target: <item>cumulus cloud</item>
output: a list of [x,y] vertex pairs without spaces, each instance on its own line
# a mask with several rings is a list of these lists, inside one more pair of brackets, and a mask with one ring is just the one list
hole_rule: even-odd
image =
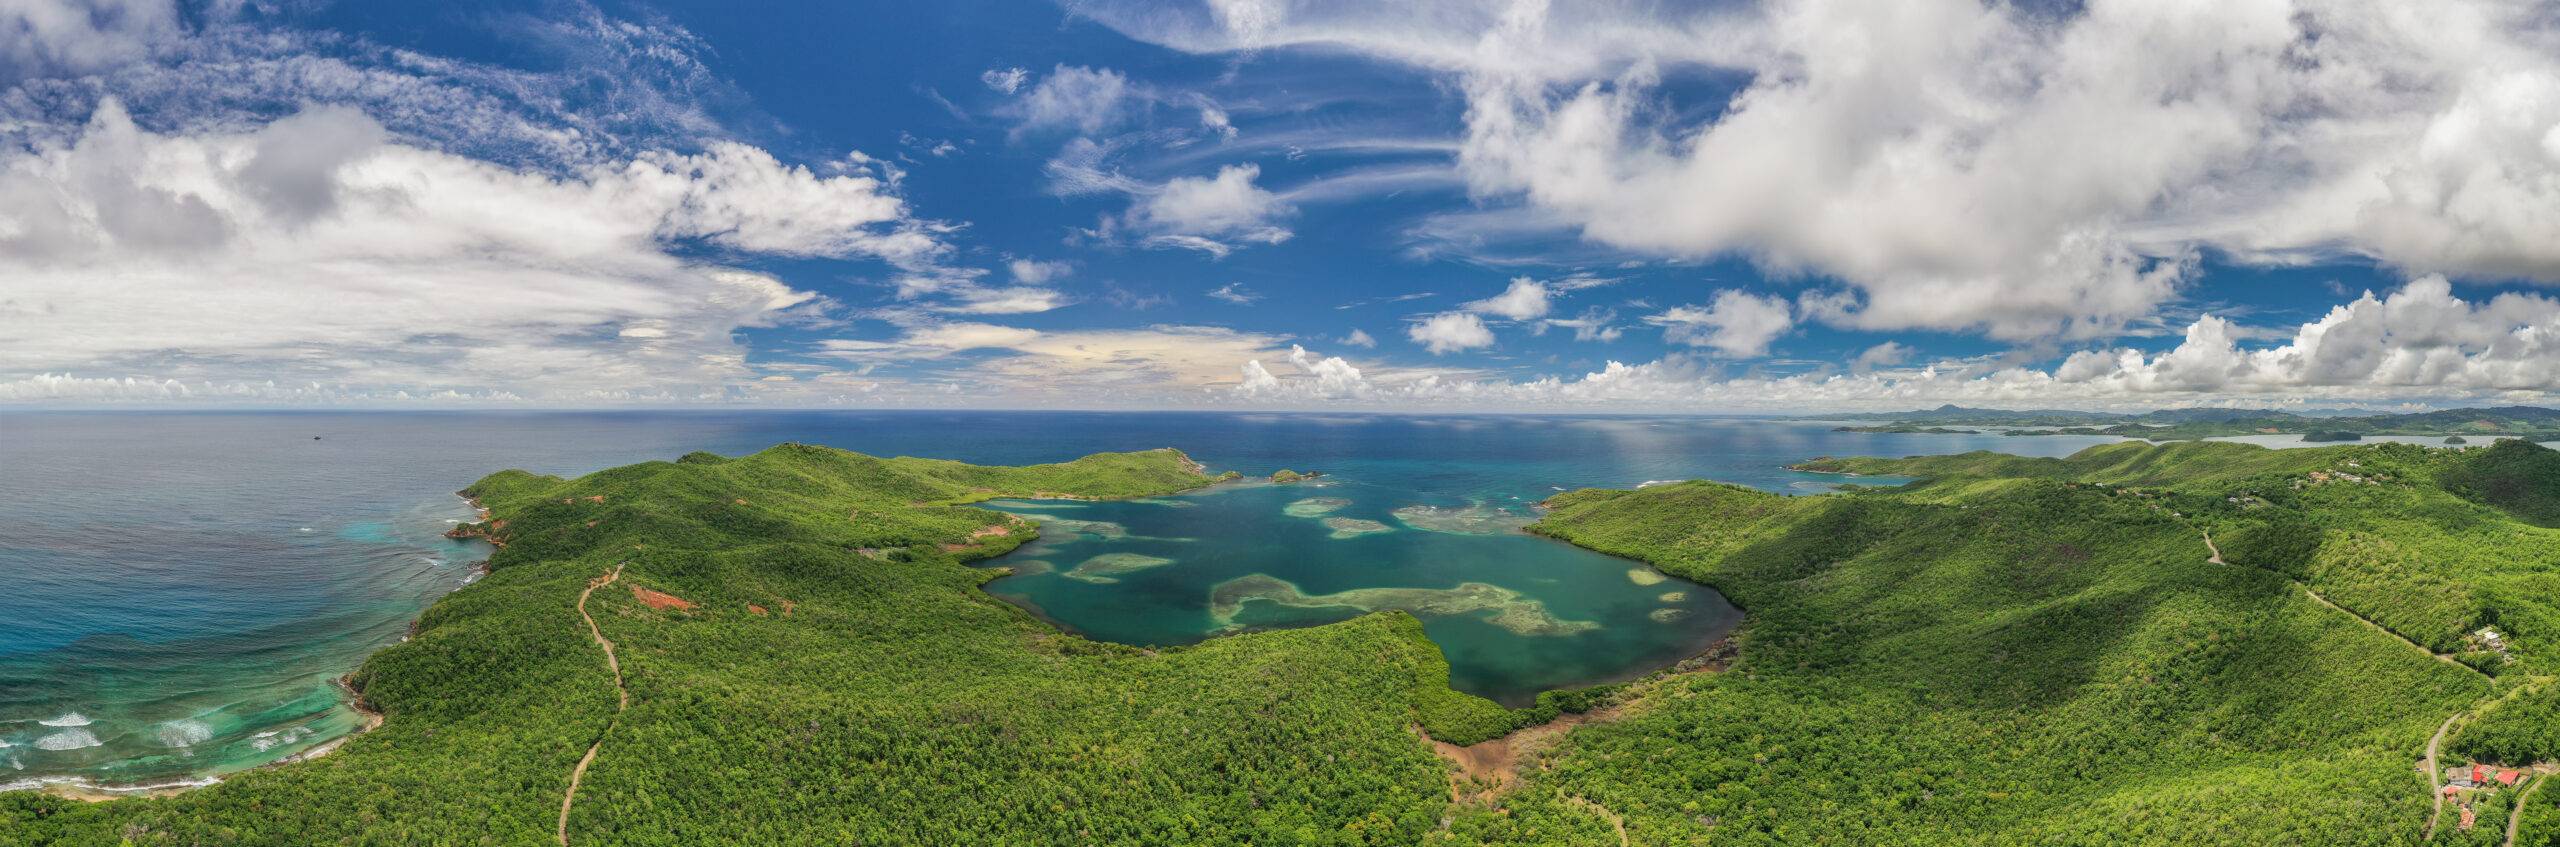
[[2301,326],[2286,343],[2262,349],[2243,349],[2230,322],[2208,314],[2192,323],[2178,347],[2153,356],[2131,349],[2079,352],[2055,370],[2056,380],[2130,393],[2269,391],[2314,387],[2412,391],[2445,390],[2547,392],[2560,389],[2560,299],[2513,292],[2475,303],[2456,297],[2443,276],[2416,279],[2385,298],[2369,293]]
[[1373,387],[1359,369],[1343,358],[1318,356],[1293,343],[1286,358],[1297,372],[1288,378],[1275,374],[1258,359],[1249,360],[1241,367],[1241,378],[1235,389],[1237,395],[1251,399],[1324,400],[1354,399],[1369,394]]
[[1240,283],[1229,283],[1207,292],[1207,297],[1234,305],[1248,305],[1261,299],[1261,295],[1255,293]]
[[1278,223],[1295,213],[1295,209],[1280,197],[1254,184],[1261,171],[1255,164],[1224,166],[1212,177],[1177,177],[1165,183],[1134,203],[1126,217],[1126,225],[1144,235],[1149,246],[1197,249],[1221,257],[1232,251],[1237,243],[1279,244],[1293,236],[1291,231]]
[[1490,346],[1494,340],[1490,331],[1478,315],[1468,312],[1448,312],[1429,316],[1408,328],[1408,337],[1434,355]]
[[830,175],[784,164],[752,146],[720,143],[696,155],[648,154],[558,177],[394,142],[365,114],[325,105],[257,128],[164,135],[142,130],[110,99],[73,140],[0,154],[0,277],[13,280],[0,295],[0,375],[81,371],[79,378],[136,377],[201,384],[246,380],[372,386],[388,392],[469,392],[500,385],[523,397],[561,399],[625,390],[711,390],[752,375],[734,333],[807,316],[824,301],[772,277],[678,256],[689,245],[746,254],[926,261],[943,250],[877,177],[850,166]]
[[0,6],[0,82],[36,75],[79,74],[143,59],[183,34],[176,7],[168,0],[17,0]]
[[1493,297],[1463,304],[1463,308],[1483,314],[1496,316],[1515,321],[1526,321],[1544,317],[1550,310],[1552,293],[1546,284],[1525,276],[1512,279],[1504,291]]
[[[1640,2],[1407,4],[1210,2],[1195,6],[1093,0],[1078,9],[1134,37],[1198,54],[1305,48],[1358,53],[1443,74],[1466,101],[1460,166],[1479,197],[1516,199],[1603,245],[1672,257],[1745,256],[1773,272],[1834,276],[1849,289],[1809,317],[1857,329],[1970,331],[2010,340],[2100,338],[2155,314],[2191,283],[2200,251],[2219,250],[2242,262],[2279,262],[2349,253],[2421,273],[2560,282],[2560,98],[2554,19],[2542,5],[2458,0],[2415,5],[2377,0],[2259,0],[2205,5],[2109,0],[2053,7],[1954,0],[1780,0],[1752,6],[1682,7]],[[1727,103],[1684,103],[1690,89],[1664,82],[1707,72],[1747,79]]]
[[1364,348],[1374,348],[1378,345],[1376,339],[1363,330],[1355,328],[1339,340],[1341,344]]
[[1772,296],[1753,294],[1738,290],[1721,291],[1708,306],[1678,306],[1643,319],[1648,323],[1663,327],[1665,340],[1674,343],[1713,348],[1725,356],[1748,358],[1766,355],[1771,343],[1794,327],[1794,318],[1787,300]]

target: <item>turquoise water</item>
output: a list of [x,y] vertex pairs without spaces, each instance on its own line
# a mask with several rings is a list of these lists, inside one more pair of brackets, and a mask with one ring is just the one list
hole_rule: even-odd
[[[1987,448],[2057,456],[2109,438],[1833,433],[1827,424],[1704,418],[934,412],[709,412],[587,413],[0,413],[0,689],[0,789],[71,780],[125,786],[192,780],[273,761],[344,734],[354,723],[331,682],[400,637],[428,602],[466,584],[486,550],[439,535],[470,512],[453,491],[508,466],[565,476],[703,449],[737,455],[785,441],[998,464],[1058,461],[1097,451],[1180,447],[1211,466],[1264,473],[1283,467],[1331,471],[1325,487],[1227,491],[1182,499],[1196,505],[1079,504],[1145,539],[1079,541],[1049,558],[1069,569],[1112,551],[1174,560],[1169,566],[1123,557],[1090,571],[1120,582],[1081,581],[1041,602],[1051,616],[1087,633],[1139,643],[1181,643],[1222,628],[1297,625],[1357,613],[1355,604],[1470,606],[1424,618],[1468,690],[1507,694],[1605,676],[1687,650],[1729,618],[1710,594],[1674,583],[1637,586],[1624,563],[1536,538],[1416,530],[1393,513],[1406,505],[1483,506],[1512,516],[1559,489],[1706,477],[1801,494],[1841,481],[1778,467],[1818,455],[1945,453]],[[1257,573],[1293,587],[1250,581],[1228,620],[1217,620],[1207,591]],[[1291,501],[1322,496],[1351,501],[1330,514],[1304,519],[1282,513]],[[1424,596],[1354,592],[1371,588],[1456,589],[1471,581],[1503,590]],[[1325,517],[1373,521],[1391,530],[1336,539]],[[1494,621],[1537,630],[1549,619],[1580,634],[1520,636]],[[996,585],[997,591],[1028,599],[1034,577]],[[1648,615],[1669,606],[1688,613],[1656,626]],[[1545,618],[1517,614],[1520,597],[1536,600]],[[1114,618],[1087,613],[1115,605],[1132,611]]]
[[990,583],[989,590],[1089,637],[1148,646],[1183,644],[1232,631],[1320,624],[1386,608],[1414,612],[1451,662],[1454,687],[1519,706],[1541,690],[1614,680],[1660,667],[1699,652],[1739,622],[1741,613],[1712,590],[1662,575],[1649,567],[1519,532],[1534,515],[1523,502],[1498,492],[1439,493],[1414,490],[1346,471],[1305,483],[1225,485],[1200,494],[1136,502],[1004,501],[993,506],[1042,521],[1042,539],[990,564],[1018,572]]

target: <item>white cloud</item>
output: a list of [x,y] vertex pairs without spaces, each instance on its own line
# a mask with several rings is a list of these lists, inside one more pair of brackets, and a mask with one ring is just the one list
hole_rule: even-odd
[[1867,348],[1851,361],[1852,373],[1868,373],[1880,368],[1900,365],[1910,360],[1917,352],[1909,346],[1895,341],[1886,341]]
[[1493,297],[1463,304],[1463,308],[1483,314],[1497,316],[1516,321],[1526,321],[1542,317],[1549,313],[1551,292],[1546,284],[1525,276],[1512,279],[1505,291]]
[[1435,355],[1491,346],[1494,337],[1479,316],[1466,312],[1448,312],[1433,315],[1412,325],[1408,330],[1408,337]]
[[1010,107],[1009,113],[1018,119],[1022,130],[1070,129],[1088,136],[1118,124],[1129,105],[1144,98],[1123,73],[1113,69],[1063,65],[1057,66]]
[[1374,349],[1377,345],[1376,339],[1363,330],[1355,328],[1340,339],[1340,343],[1350,346]]
[[1664,327],[1665,341],[1694,346],[1710,347],[1727,356],[1746,358],[1765,356],[1771,343],[1794,327],[1794,320],[1787,301],[1778,297],[1753,294],[1738,290],[1721,291],[1708,307],[1678,306],[1643,319],[1648,323]]
[[1007,264],[1007,270],[1018,283],[1029,286],[1039,286],[1065,277],[1073,273],[1073,264],[1065,261],[1044,261],[1025,259],[1012,259]]
[[1194,248],[1222,257],[1238,242],[1277,244],[1290,239],[1292,232],[1278,223],[1296,212],[1287,202],[1253,184],[1260,173],[1258,165],[1223,166],[1214,177],[1179,177],[1169,181],[1133,204],[1127,216],[1127,226],[1147,235],[1150,245]]
[[1232,125],[1229,114],[1216,104],[1203,98],[1198,103],[1200,123],[1203,130],[1221,139],[1232,140],[1238,135],[1238,129]]
[[950,351],[958,351],[985,348],[1007,348],[1027,344],[1041,338],[1042,334],[1038,330],[981,323],[955,322],[911,329],[904,337],[903,343],[918,347]]
[[319,384],[350,392],[488,395],[494,385],[520,397],[561,401],[639,391],[697,394],[752,376],[735,333],[808,315],[824,301],[772,277],[678,257],[677,247],[708,244],[753,254],[865,257],[900,263],[928,261],[942,250],[877,178],[852,169],[829,176],[782,164],[755,148],[723,143],[696,155],[651,154],[558,177],[392,142],[368,116],[324,106],[260,127],[169,136],[140,130],[109,100],[74,140],[0,154],[0,317],[0,375],[79,372],[79,378],[147,377],[146,382]]
[[79,74],[146,58],[156,49],[175,40],[183,33],[176,7],[168,0],[13,0],[0,6],[0,82],[34,75]]
[[1208,297],[1234,305],[1248,305],[1261,299],[1261,295],[1254,293],[1240,283],[1229,283],[1206,293]]
[[1014,94],[1028,81],[1029,73],[1026,69],[1018,67],[999,69],[989,69],[981,73],[980,80],[986,87],[997,92],[1008,95]]
[[2285,344],[2258,350],[2240,349],[2233,325],[2209,314],[2192,323],[2179,347],[2152,357],[2131,349],[2076,353],[2054,371],[2058,381],[2097,385],[2128,393],[2266,391],[2341,387],[2380,390],[2560,391],[2560,299],[2511,292],[2478,303],[2458,299],[2442,276],[2412,280],[2399,291],[2380,299],[2369,293],[2298,329]]
[[1073,298],[1053,289],[1024,286],[989,288],[971,286],[953,291],[953,303],[940,308],[945,311],[967,314],[1017,314],[1043,312],[1061,308],[1074,302]]
[[1334,400],[1358,398],[1369,394],[1374,388],[1359,369],[1343,358],[1318,356],[1293,343],[1286,358],[1296,369],[1297,375],[1289,377],[1276,376],[1258,358],[1247,361],[1241,368],[1241,378],[1235,390],[1238,395],[1256,400]]
[[[2095,338],[2156,315],[2192,278],[2199,253],[2219,249],[2246,263],[2357,253],[2413,272],[2560,281],[2560,62],[2555,21],[2544,4],[2469,0],[2263,0],[2210,4],[2100,0],[2063,7],[1956,0],[1778,0],[1762,5],[1688,7],[1604,0],[1574,4],[1211,2],[1198,7],[1094,0],[1079,11],[1142,40],[1200,53],[1306,48],[1363,54],[1447,75],[1467,102],[1461,166],[1479,197],[1517,200],[1607,246],[1679,258],[1741,255],[1776,273],[1813,272],[1844,280],[1853,297],[1810,317],[1853,328],[1974,331],[2005,339]],[[1689,103],[1665,79],[1734,73],[1749,81],[1728,103]]]
[[1572,329],[1576,341],[1589,342],[1614,342],[1623,336],[1623,328],[1613,325],[1618,316],[1614,310],[1592,307],[1578,317],[1569,319],[1548,319],[1538,323],[1536,331],[1540,333],[1552,328]]
[[918,227],[879,227],[900,222],[906,217],[904,200],[886,193],[883,181],[861,167],[861,158],[842,162],[839,175],[819,176],[804,167],[783,165],[763,150],[732,142],[719,143],[702,155],[647,154],[624,170],[615,188],[631,195],[621,199],[664,210],[658,234],[665,238],[698,239],[750,252],[823,257],[872,256],[905,266],[924,263],[947,248]]

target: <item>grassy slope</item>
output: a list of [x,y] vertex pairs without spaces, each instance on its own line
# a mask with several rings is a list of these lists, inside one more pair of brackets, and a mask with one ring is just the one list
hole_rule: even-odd
[[508,543],[487,578],[435,604],[412,640],[373,657],[356,678],[389,722],[317,762],[261,770],[179,797],[86,805],[21,793],[0,800],[0,844],[528,844],[549,842],[570,767],[613,714],[613,683],[571,607],[586,582],[625,561],[623,581],[693,601],[691,611],[649,609],[621,584],[597,592],[587,608],[618,647],[634,704],[608,738],[581,791],[570,831],[584,843],[649,844],[1208,842],[1411,843],[1436,824],[1448,791],[1441,766],[1411,732],[1417,721],[1460,736],[1508,713],[1445,688],[1446,665],[1412,618],[1395,613],[1154,653],[1066,637],[976,589],[986,575],[957,561],[1010,548],[1028,534],[969,538],[1003,516],[950,503],[1000,494],[1156,495],[1207,482],[1173,451],[1099,456],[1061,465],[1002,470],[787,445],[736,460],[704,455],[614,469],[571,481],[507,471],[474,486]]
[[[2546,578],[2551,538],[2493,507],[2466,501],[2434,485],[2434,474],[2466,467],[2455,453],[2379,446],[2278,452],[2237,445],[2100,446],[2063,461],[1992,455],[1828,462],[1831,469],[1928,477],[1908,490],[1790,499],[1712,483],[1565,494],[1537,530],[1712,584],[1752,611],[1740,666],[1725,675],[1676,680],[1619,723],[1584,729],[1502,808],[1462,817],[1458,829],[1474,839],[1518,843],[1609,836],[1599,808],[1622,817],[1634,843],[1797,844],[2413,844],[2428,811],[2425,784],[2409,765],[2439,721],[2478,702],[2493,684],[2309,600],[2285,571],[2365,589],[2337,549],[2377,538],[2430,554],[2403,562],[2449,587],[2399,604],[2385,588],[2360,592],[2346,607],[2420,635],[2458,632],[2482,619],[2538,620],[2547,601],[2500,593],[2503,581]],[[2207,564],[2199,533],[2248,537],[2247,555],[2291,556],[2275,568]],[[2348,464],[2393,482],[2292,487],[2289,480]],[[2302,530],[2310,545],[2285,545],[2269,525]],[[2519,644],[2548,643],[2549,633],[2517,624]],[[2424,584],[2418,576],[2393,573],[2384,588]],[[2540,661],[2528,653],[2509,676]]]

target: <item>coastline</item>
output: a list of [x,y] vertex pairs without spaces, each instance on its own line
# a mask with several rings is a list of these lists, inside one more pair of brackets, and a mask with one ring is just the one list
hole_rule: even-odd
[[[34,784],[8,790],[27,790],[74,801],[92,803],[134,798],[168,797],[219,784],[231,775],[315,760],[335,752],[350,741],[383,725],[387,716],[372,707],[351,681],[358,668],[380,650],[409,640],[407,635],[367,652],[356,665],[330,680],[330,685],[340,693],[340,704],[356,717],[356,726],[291,754],[246,767],[187,774],[178,778],[136,783],[102,782],[79,776],[37,777],[28,781]],[[471,584],[487,573],[488,562],[485,558],[470,566],[470,575],[462,583],[430,600],[411,617],[406,631],[413,633],[424,612],[446,596]],[[475,499],[457,494],[473,509],[480,522],[488,521],[489,511]],[[502,545],[484,536],[456,534],[458,527],[443,534],[449,538],[476,538],[497,547]]]

